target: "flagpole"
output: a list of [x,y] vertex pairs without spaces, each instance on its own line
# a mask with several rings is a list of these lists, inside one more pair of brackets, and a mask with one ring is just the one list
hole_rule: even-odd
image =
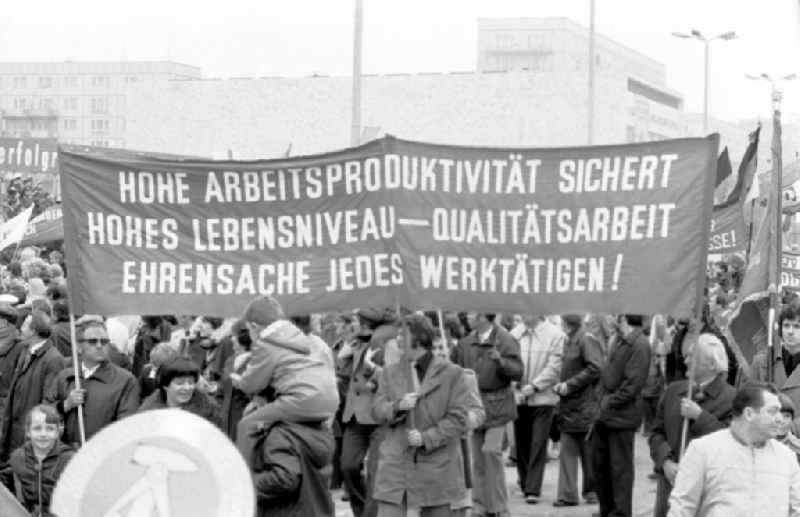
[[774,341],[776,336],[774,330],[776,313],[780,302],[779,298],[781,277],[782,231],[782,197],[781,193],[782,179],[782,134],[780,104],[782,99],[782,95],[773,82],[772,89],[773,121],[773,140],[771,148],[772,154],[773,183],[774,195],[776,200],[775,227],[776,250],[774,258],[775,277],[771,279],[770,290],[770,304],[768,320],[768,382],[775,382],[774,361],[777,347]]
[[[75,387],[76,391],[81,389],[81,364],[80,364],[77,350],[76,327],[74,315],[70,309],[70,327],[71,347]],[[85,435],[85,428],[83,408],[83,404],[79,404],[76,408],[78,420],[79,434],[81,446],[85,445],[86,440]]]

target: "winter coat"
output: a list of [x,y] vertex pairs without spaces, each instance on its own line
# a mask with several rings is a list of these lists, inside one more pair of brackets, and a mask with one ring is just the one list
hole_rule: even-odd
[[524,373],[518,384],[521,387],[529,384],[534,386],[536,391],[532,394],[526,397],[520,393],[517,394],[518,404],[530,406],[554,406],[559,402],[559,397],[552,389],[559,381],[562,365],[565,336],[562,330],[547,320],[541,320],[532,331],[524,323],[512,330],[511,335],[519,342],[521,359],[524,366]]
[[566,383],[567,392],[560,400],[558,419],[560,430],[566,432],[587,432],[597,408],[596,387],[604,363],[602,345],[597,339],[580,329],[566,341],[564,348],[564,355],[560,377],[560,382]]
[[15,326],[9,325],[0,330],[0,420],[4,412],[6,400],[13,376],[19,355],[25,348],[25,344],[19,340],[19,333]]
[[[658,405],[649,442],[651,454],[656,470],[661,470],[667,458],[678,463],[683,423],[683,418],[680,413],[681,400],[688,395],[688,380],[672,382],[667,388]],[[691,420],[688,428],[687,441],[706,435],[728,426],[732,417],[732,402],[737,390],[726,382],[727,372],[719,375],[699,393],[695,391],[693,398],[702,408],[702,412],[696,420]]]
[[22,495],[21,503],[33,516],[48,515],[51,497],[56,484],[64,469],[75,453],[72,448],[60,442],[56,442],[54,447],[41,462],[41,467],[31,444],[28,440],[23,446],[15,450],[11,455],[8,467],[2,474],[3,482],[11,491],[16,493],[15,478],[19,483]]
[[[517,411],[511,383],[521,379],[523,372],[519,343],[506,331],[497,325],[494,325],[487,341],[482,343],[476,330],[461,340],[451,353],[451,358],[453,362],[476,373],[486,416],[482,428],[499,427],[517,418]],[[495,348],[500,352],[500,358],[494,361],[488,357],[490,351]]]
[[[387,343],[397,345],[394,337],[397,333],[395,328],[385,340],[382,335],[387,333],[390,326],[386,325],[380,327],[373,332],[369,342],[357,341],[353,343],[354,349],[352,355],[339,361],[339,370],[344,375],[348,375],[346,398],[342,415],[342,422],[347,425],[353,418],[357,422],[364,425],[374,425],[375,421],[372,417],[371,411],[379,380],[386,362],[385,357]],[[364,361],[364,357],[368,350],[377,350],[372,360],[375,364],[374,368],[368,369]]]
[[[220,429],[222,426],[219,407],[212,397],[202,392],[198,389],[196,389],[188,402],[180,407],[180,409],[190,412],[207,420]],[[168,409],[169,407],[166,402],[165,397],[161,390],[157,389],[144,400],[138,410],[138,412],[143,412],[151,410]]]
[[[25,442],[25,420],[29,411],[35,406],[43,402],[48,388],[65,365],[65,360],[57,350],[50,342],[46,341],[33,355],[28,356],[29,344],[20,354],[15,369],[9,390],[4,414],[2,438],[2,460],[7,459],[11,453]],[[30,361],[25,360],[30,356]]]
[[309,337],[287,320],[279,320],[264,329],[252,347],[250,360],[247,368],[240,378],[240,389],[250,395],[258,394],[269,386],[274,388],[277,397],[285,397],[293,399],[297,405],[306,404],[316,412],[312,418],[323,420],[333,417],[338,406],[339,399],[331,352],[326,344],[320,340]]
[[[465,480],[460,438],[467,430],[467,413],[470,403],[469,388],[461,368],[443,359],[434,357],[430,362],[424,377],[420,382],[416,407],[409,411],[397,410],[398,401],[409,391],[411,373],[416,374],[407,362],[392,364],[384,369],[373,408],[373,416],[378,424],[386,426],[386,434],[379,448],[380,453],[373,492],[374,500],[400,505],[405,495],[409,507],[420,507],[444,505],[460,500],[465,494]],[[423,446],[410,448],[407,435],[411,426],[421,433]]]
[[618,339],[610,354],[607,366],[602,371],[597,391],[600,403],[596,421],[614,429],[637,429],[641,423],[641,413],[638,401],[641,395],[641,391],[647,379],[650,365],[650,344],[641,329],[635,329],[625,337]]
[[[81,388],[86,391],[83,407],[85,434],[87,440],[106,426],[136,412],[140,401],[138,383],[131,373],[113,364],[109,361],[104,361],[90,377],[81,379]],[[55,406],[64,417],[65,425],[62,441],[73,446],[80,443],[77,408],[72,408],[68,411],[64,412],[64,402],[75,387],[75,376],[73,367],[61,371],[49,388],[45,398],[46,402]]]
[[322,425],[309,425],[281,422],[270,426],[256,442],[256,450],[252,475],[256,494],[257,506],[256,517],[333,517],[335,513],[334,504],[321,471],[331,464],[334,447],[334,442],[330,431]]
[[[800,407],[800,365],[796,366],[787,377],[783,360],[783,356],[780,350],[776,350],[774,361],[774,379],[773,383],[781,393],[786,394],[792,401],[796,409]],[[758,381],[766,381],[768,360],[766,350],[754,356],[753,362],[751,369],[754,374],[753,380]]]

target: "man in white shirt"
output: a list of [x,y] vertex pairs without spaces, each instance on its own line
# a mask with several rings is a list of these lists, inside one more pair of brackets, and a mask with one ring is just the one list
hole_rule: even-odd
[[796,517],[800,516],[800,468],[796,456],[785,446],[772,438],[779,432],[782,420],[781,405],[774,387],[764,383],[750,383],[740,389],[733,401],[733,419],[728,429],[723,429],[692,441],[680,462],[675,484],[670,497],[668,517]]

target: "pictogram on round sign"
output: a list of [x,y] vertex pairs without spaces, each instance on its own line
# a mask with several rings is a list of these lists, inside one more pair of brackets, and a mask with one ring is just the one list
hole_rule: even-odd
[[254,513],[254,492],[249,471],[239,452],[224,434],[204,419],[180,409],[165,409],[137,414],[115,423],[99,432],[71,460],[61,477],[52,497],[51,512],[58,517],[251,517]]

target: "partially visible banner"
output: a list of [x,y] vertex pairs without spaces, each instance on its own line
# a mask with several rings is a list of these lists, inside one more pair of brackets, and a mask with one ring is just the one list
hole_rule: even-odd
[[781,262],[781,283],[783,288],[800,291],[800,251],[793,251],[784,249],[782,253]]
[[745,223],[741,207],[737,204],[732,204],[724,208],[713,211],[712,216],[709,241],[709,253],[716,254],[722,254],[742,251],[746,249],[746,236]]
[[64,236],[62,210],[60,204],[49,208],[34,218],[29,222],[24,236],[20,244],[21,246],[40,245],[63,240]]
[[0,251],[21,241],[25,234],[30,217],[33,210],[33,204],[14,217],[0,224]]
[[695,313],[702,299],[719,137],[714,136],[610,146],[538,149],[466,147],[429,144],[386,137],[354,148],[318,155],[259,161],[221,161],[161,158],[145,154],[109,155],[61,150],[65,244],[71,302],[76,313],[111,314],[177,314],[238,315],[253,296],[275,294],[290,315],[358,307],[410,307],[522,313],[662,313],[682,317]]
[[0,138],[0,194],[5,195],[5,183],[17,175],[23,175],[31,177],[35,184],[39,184],[44,191],[52,195],[54,199],[60,200],[61,196],[60,177],[58,173],[58,141],[54,138],[6,138]]
[[800,211],[800,161],[797,161],[783,168],[782,177],[783,186],[782,191],[783,198],[782,201],[782,212],[792,214]]

